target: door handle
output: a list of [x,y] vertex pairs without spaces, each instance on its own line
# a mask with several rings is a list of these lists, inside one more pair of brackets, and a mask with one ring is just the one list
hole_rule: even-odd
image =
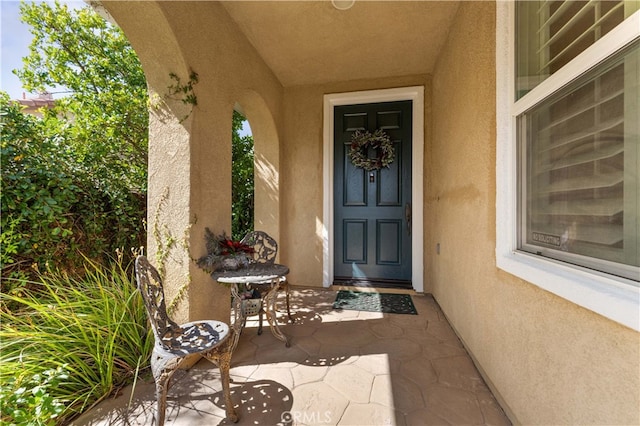
[[411,236],[411,224],[412,214],[411,203],[406,203],[405,208],[405,219],[407,223],[407,231],[409,236]]

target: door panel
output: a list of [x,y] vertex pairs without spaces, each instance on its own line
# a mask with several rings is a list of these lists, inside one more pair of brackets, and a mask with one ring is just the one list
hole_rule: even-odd
[[403,153],[401,141],[396,140],[392,140],[396,156],[394,162],[390,164],[388,168],[384,168],[379,171],[379,177],[380,181],[377,187],[377,206],[401,206],[403,193],[402,188],[403,179],[402,178],[402,173]]
[[378,237],[377,246],[377,264],[398,265],[401,263],[401,257],[402,223],[398,220],[379,220],[377,223],[377,233]]
[[[343,205],[352,207],[359,206],[367,206],[368,198],[368,190],[367,175],[366,171],[355,167],[349,162],[349,165],[345,164],[344,176],[346,177],[343,181],[343,190],[344,196]],[[348,158],[349,145],[343,145],[343,157]]]
[[[411,287],[411,237],[405,215],[406,205],[411,203],[411,123],[412,105],[410,101],[371,104],[352,105],[336,107],[334,111],[334,145],[335,161],[334,191],[335,257],[334,262],[335,282],[343,282],[352,280],[381,281],[396,281]],[[371,131],[382,128],[389,136],[394,146],[395,158],[388,168],[370,171],[355,167],[348,157],[352,135],[356,130]]]
[[367,248],[368,244],[367,239],[367,220],[344,220],[344,259],[348,262],[363,263],[367,263]]

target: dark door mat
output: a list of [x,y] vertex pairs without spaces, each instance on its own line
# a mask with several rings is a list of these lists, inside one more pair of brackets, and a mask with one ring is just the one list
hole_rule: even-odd
[[395,294],[368,292],[360,292],[341,290],[337,295],[333,307],[335,309],[353,310],[375,312],[401,314],[409,314],[418,315],[417,311],[409,294]]

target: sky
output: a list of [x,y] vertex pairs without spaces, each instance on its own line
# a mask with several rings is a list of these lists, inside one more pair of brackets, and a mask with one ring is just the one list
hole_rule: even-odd
[[[23,89],[21,84],[17,76],[11,70],[22,68],[22,57],[27,56],[32,38],[28,25],[21,22],[19,10],[20,1],[12,0],[0,0],[0,90],[7,92],[11,99],[21,99],[24,93],[27,99],[38,96],[36,94],[32,94]],[[81,8],[87,5],[83,1],[61,0],[61,2],[66,3],[71,7]],[[243,122],[243,128],[240,132],[240,137],[252,133],[248,122]],[[55,89],[52,89],[55,98],[63,95],[55,95]]]
[[[22,87],[18,77],[13,74],[11,70],[22,68],[22,57],[27,56],[32,37],[28,26],[20,21],[20,15],[19,11],[20,1],[10,0],[0,0],[0,90],[7,92],[12,99],[22,98],[23,92],[26,92]],[[70,7],[82,7],[86,5],[83,1],[63,1],[61,2],[69,4]],[[27,92],[27,98],[36,96]]]

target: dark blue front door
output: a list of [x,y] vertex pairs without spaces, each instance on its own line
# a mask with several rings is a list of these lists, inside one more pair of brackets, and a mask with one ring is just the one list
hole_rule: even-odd
[[[334,150],[335,156],[334,175],[334,243],[334,282],[339,283],[355,283],[362,282],[411,287],[411,179],[412,101],[402,101],[334,107]],[[373,132],[381,128],[391,139],[395,152],[395,159],[388,167],[370,171],[354,166],[349,158],[350,142],[356,130]],[[373,159],[376,155],[376,151],[368,153]]]

